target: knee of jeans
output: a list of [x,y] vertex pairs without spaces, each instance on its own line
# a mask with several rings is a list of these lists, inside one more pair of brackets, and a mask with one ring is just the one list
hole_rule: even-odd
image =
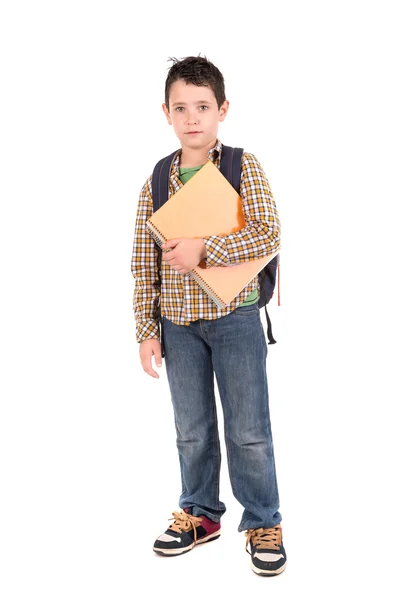
[[208,457],[213,456],[219,453],[217,444],[214,439],[200,438],[195,437],[187,438],[181,438],[177,437],[176,443],[179,454],[185,457],[188,462],[195,460],[205,461]]
[[252,447],[255,451],[257,448],[264,449],[272,445],[272,438],[270,426],[269,425],[263,428],[251,429],[247,429],[239,427],[232,428],[231,430],[226,432],[226,436],[228,443],[230,442],[239,447]]
[[204,425],[200,426],[193,426],[185,424],[181,425],[177,424],[176,428],[177,434],[177,441],[178,445],[187,446],[206,447],[214,444],[218,435],[216,431],[213,427]]

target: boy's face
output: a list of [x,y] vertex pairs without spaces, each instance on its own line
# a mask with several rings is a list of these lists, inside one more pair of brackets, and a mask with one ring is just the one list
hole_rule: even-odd
[[219,122],[224,122],[230,103],[226,100],[219,109],[213,90],[207,86],[197,86],[193,84],[187,84],[182,80],[177,80],[171,85],[169,99],[169,111],[165,103],[162,107],[169,124],[173,126],[175,133],[180,141],[183,149],[194,150],[205,148],[211,148],[217,137]]

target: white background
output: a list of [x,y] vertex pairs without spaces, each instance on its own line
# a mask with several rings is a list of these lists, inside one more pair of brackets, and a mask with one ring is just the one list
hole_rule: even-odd
[[[133,1],[20,2],[8,0],[0,6],[1,151],[1,343],[0,497],[1,599],[93,599],[241,597],[260,593],[271,598],[398,598],[399,496],[395,494],[399,459],[397,405],[400,399],[398,381],[399,297],[396,205],[399,201],[399,28],[394,2],[282,2],[147,3],[139,10]],[[224,143],[243,147],[261,160],[276,200],[283,227],[281,308],[272,302],[271,313],[277,344],[269,348],[268,366],[272,420],[288,567],[282,577],[266,580],[252,573],[243,535],[236,532],[242,509],[231,493],[224,454],[221,497],[227,505],[221,539],[179,558],[163,559],[152,554],[152,544],[178,506],[180,483],[172,412],[164,367],[158,382],[141,373],[134,328],[130,260],[138,194],[156,161],[179,146],[161,110],[169,56],[205,55],[223,71],[230,111],[218,134]]]

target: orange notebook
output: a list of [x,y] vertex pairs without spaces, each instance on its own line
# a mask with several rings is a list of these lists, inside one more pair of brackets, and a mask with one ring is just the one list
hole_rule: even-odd
[[[203,167],[158,210],[151,217],[146,224],[148,230],[160,247],[166,240],[182,237],[194,238],[215,235],[225,236],[243,229],[245,225],[240,196],[214,164],[209,160]],[[204,260],[189,274],[220,308],[226,307],[278,252],[258,259],[231,265],[206,268]]]

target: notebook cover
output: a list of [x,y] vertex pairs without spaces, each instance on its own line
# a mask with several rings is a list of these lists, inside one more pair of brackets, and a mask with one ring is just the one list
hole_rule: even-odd
[[215,302],[221,309],[227,306],[278,253],[276,251],[274,254],[264,257],[234,265],[222,266],[218,266],[207,268],[202,263],[192,271],[189,274]]
[[[149,231],[160,247],[166,240],[182,237],[193,238],[214,235],[225,236],[245,228],[245,222],[240,197],[236,191],[213,163],[209,161],[157,211],[151,217],[146,224]],[[254,260],[231,265],[206,268],[204,261],[189,274],[215,302],[221,308],[227,306],[277,253]]]

